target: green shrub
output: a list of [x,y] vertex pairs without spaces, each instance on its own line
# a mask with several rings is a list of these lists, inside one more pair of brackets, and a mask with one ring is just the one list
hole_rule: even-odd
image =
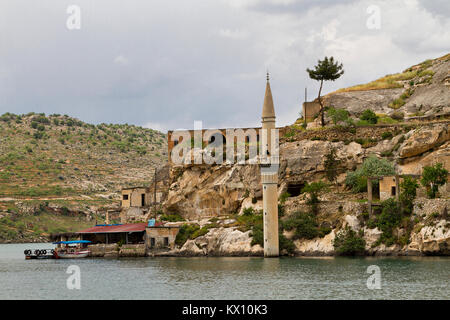
[[444,185],[447,181],[448,171],[443,167],[442,163],[437,163],[433,166],[428,166],[424,167],[421,180],[422,185],[427,188],[427,194],[429,198],[435,198],[437,194],[439,186]]
[[319,199],[318,198],[319,194],[327,189],[327,184],[321,181],[317,182],[308,183],[301,189],[302,193],[307,193],[309,194],[309,198],[308,203],[311,204],[315,204],[319,203]]
[[44,133],[41,131],[36,131],[38,132],[34,132],[33,137],[36,139],[42,139],[44,137]]
[[382,233],[375,245],[383,243],[389,246],[393,244],[398,240],[394,238],[393,230],[399,226],[402,219],[402,213],[399,205],[394,199],[390,198],[390,199],[383,201],[381,205],[382,206],[382,210],[381,214],[376,217],[368,223],[368,227],[372,228],[376,227],[382,231]]
[[192,235],[201,228],[196,224],[183,224],[180,228],[175,240],[176,245],[181,246],[183,246],[185,242],[189,239],[192,239]]
[[291,195],[287,192],[285,192],[281,194],[279,198],[279,202],[282,204],[284,204],[288,197],[289,198]]
[[382,116],[384,117],[379,117],[378,122],[378,123],[383,124],[391,124],[398,123],[398,120],[396,120],[388,116]]
[[281,223],[283,229],[289,231],[294,230],[294,239],[312,239],[316,237],[322,237],[332,231],[328,228],[319,228],[316,216],[312,213],[297,212]]
[[279,235],[279,245],[280,251],[285,250],[289,253],[292,254],[295,250],[295,245],[292,240],[286,238],[280,230]]
[[331,117],[332,120],[335,125],[340,122],[344,122],[349,118],[349,114],[347,110],[342,109],[338,109],[331,107],[327,109],[327,113],[330,118]]
[[249,207],[251,208],[245,208],[242,215],[237,217],[236,219],[239,226],[240,231],[244,232],[253,229],[254,226],[263,224],[263,217],[262,212],[256,212],[253,208]]
[[217,224],[213,223],[206,225],[199,229],[193,232],[191,236],[191,239],[195,239],[196,238],[204,235],[208,233],[210,228],[217,228]]
[[384,159],[379,159],[375,156],[369,156],[363,163],[361,167],[353,172],[348,172],[345,182],[346,186],[356,193],[361,192],[365,192],[367,189],[367,177],[372,176],[376,176],[391,175],[396,174],[393,165],[388,161]]
[[250,216],[255,214],[255,212],[253,208],[251,207],[246,207],[248,208],[244,208],[243,211],[243,215],[246,216]]
[[413,209],[413,202],[416,197],[416,191],[419,186],[416,179],[413,178],[409,176],[406,176],[400,184],[401,194],[400,192],[399,199],[403,209],[404,213],[409,214],[411,214]]
[[381,155],[383,157],[389,157],[393,156],[393,152],[390,150],[385,151],[381,152],[380,156]]
[[382,139],[384,140],[388,139],[392,139],[393,135],[392,132],[386,131],[387,132],[383,132],[382,135]]
[[358,234],[350,228],[348,226],[347,228],[338,232],[334,240],[333,241],[333,245],[337,255],[360,255],[364,254],[365,250],[365,240],[363,239],[361,234]]
[[403,92],[399,98],[393,100],[388,106],[394,109],[397,109],[401,107],[406,104],[406,102],[405,100],[409,98],[414,92],[414,89],[410,88]]
[[252,246],[258,244],[262,247],[264,247],[264,239],[263,226],[262,224],[260,225],[254,226],[252,230],[252,240],[251,244]]
[[177,213],[172,213],[174,214],[165,214],[161,215],[160,219],[163,221],[173,222],[184,221],[186,220]]
[[372,110],[368,109],[367,109],[361,114],[360,118],[361,120],[366,121],[371,124],[376,124],[378,121],[378,117]]
[[356,123],[357,126],[368,126],[373,124],[366,120],[358,120]]

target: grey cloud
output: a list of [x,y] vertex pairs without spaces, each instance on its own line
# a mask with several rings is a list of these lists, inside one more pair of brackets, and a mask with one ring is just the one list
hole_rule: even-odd
[[435,15],[441,16],[446,19],[450,19],[450,1],[446,0],[419,0],[420,5],[424,8],[431,13]]
[[298,13],[303,13],[313,8],[327,8],[335,6],[357,2],[359,0],[343,0],[339,1],[331,0],[298,0],[291,2],[282,2],[276,3],[272,1],[268,0],[262,0],[248,7],[253,10],[265,12],[273,14],[276,13],[282,13],[284,14],[289,13],[293,14]]
[[[326,84],[325,92],[360,82],[367,82],[385,74],[399,71],[404,67],[441,54],[442,48],[432,43],[445,43],[445,34],[435,41],[426,44],[421,52],[413,51],[417,39],[427,39],[427,34],[445,26],[442,22],[418,15],[429,22],[424,30],[417,29],[418,35],[398,32],[409,28],[399,23],[376,32],[365,29],[365,8],[370,1],[322,1],[298,1],[289,5],[274,5],[264,1],[255,6],[239,8],[228,6],[225,2],[196,0],[162,1],[76,0],[82,10],[81,31],[68,31],[65,27],[67,5],[74,2],[64,0],[34,1],[0,1],[0,112],[26,113],[31,111],[72,115],[89,122],[133,123],[139,125],[155,123],[164,128],[192,128],[194,120],[203,120],[205,127],[253,126],[259,124],[265,86],[265,72],[268,67],[272,77],[272,88],[279,125],[291,124],[299,114],[305,85],[311,98],[317,94],[317,83],[308,79],[305,69],[310,67],[325,55],[333,55],[344,64],[347,74],[336,82]],[[339,22],[329,27],[336,32],[328,38],[323,36],[323,30],[333,20]],[[320,7],[320,20],[313,11]]]

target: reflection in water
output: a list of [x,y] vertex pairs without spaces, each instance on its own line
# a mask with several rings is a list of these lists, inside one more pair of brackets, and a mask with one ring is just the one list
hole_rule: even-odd
[[[290,258],[208,257],[95,259],[63,260],[24,260],[23,251],[31,245],[12,244],[0,246],[0,299],[184,299],[449,299],[450,259],[446,257],[425,257],[346,258],[342,257],[300,258]],[[81,272],[81,290],[70,290],[66,289],[67,267],[74,264],[79,265]],[[367,278],[371,275],[366,272],[369,265],[377,265],[381,268],[382,286],[381,290],[368,290],[366,284]],[[33,247],[44,247],[34,243]]]

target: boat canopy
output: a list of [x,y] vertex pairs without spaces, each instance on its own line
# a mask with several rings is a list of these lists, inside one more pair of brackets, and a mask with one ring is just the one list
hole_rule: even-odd
[[91,243],[91,241],[85,240],[74,240],[72,241],[65,241],[53,242],[53,244],[70,244],[87,243]]

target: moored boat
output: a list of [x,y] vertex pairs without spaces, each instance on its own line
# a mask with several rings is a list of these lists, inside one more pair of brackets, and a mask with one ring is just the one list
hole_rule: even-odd
[[79,251],[75,250],[73,251],[56,251],[56,258],[67,259],[80,258],[84,258],[88,256],[90,252],[89,250],[85,250]]
[[54,242],[54,244],[61,245],[65,245],[64,247],[60,247],[55,250],[55,259],[72,259],[85,258],[89,256],[90,250],[82,246],[92,242],[85,240],[74,240],[72,241],[64,241]]

